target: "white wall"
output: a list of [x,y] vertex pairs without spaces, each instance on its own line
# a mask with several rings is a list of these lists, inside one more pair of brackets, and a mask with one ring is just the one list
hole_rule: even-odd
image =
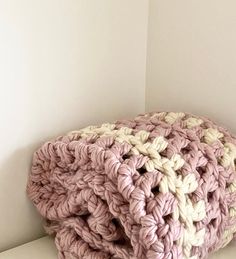
[[145,71],[148,1],[144,0],[33,0],[0,0],[0,116],[1,120],[0,137],[0,250],[4,250],[42,235],[41,223],[37,214],[26,197],[25,192],[26,181],[29,170],[32,153],[43,142],[53,136],[88,125],[133,115],[144,111]]
[[146,55],[148,0],[0,0],[0,116],[1,120],[0,137],[0,251],[34,239],[43,234],[40,219],[25,194],[25,187],[33,151],[49,138],[76,128],[137,114],[144,111],[145,75],[146,69],[146,110],[180,110],[208,116],[224,124],[236,133],[235,107],[236,85],[236,2],[232,0],[225,1],[215,0],[149,0],[149,11],[147,63]]
[[198,114],[206,115],[225,125],[236,133],[236,0],[230,0],[226,1],[218,0],[150,0],[149,11],[149,23],[148,44],[147,67],[146,110],[160,110],[187,111]]

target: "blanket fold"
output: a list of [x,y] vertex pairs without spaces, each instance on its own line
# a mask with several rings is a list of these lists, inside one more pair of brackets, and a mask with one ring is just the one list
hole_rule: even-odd
[[226,245],[235,237],[236,228],[236,138],[226,130],[207,119],[183,113],[165,112],[154,112],[140,115],[131,120],[121,120],[111,124],[107,123],[99,126],[92,126],[76,131],[71,132],[46,143],[34,154],[32,167],[27,186],[27,192],[31,200],[45,220],[45,228],[49,234],[55,234],[55,242],[59,252],[59,259],[166,259],[185,258],[196,259],[206,258],[208,254]]

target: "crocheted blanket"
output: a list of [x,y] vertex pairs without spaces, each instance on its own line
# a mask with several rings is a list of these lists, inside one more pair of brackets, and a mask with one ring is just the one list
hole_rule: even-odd
[[55,242],[61,259],[83,258],[88,259],[108,259],[112,258],[127,259],[137,259],[206,258],[208,254],[226,245],[234,238],[236,230],[236,138],[223,128],[216,125],[208,119],[182,113],[162,112],[140,115],[132,120],[124,120],[118,121],[113,124],[104,124],[100,126],[91,126],[68,134],[46,143],[34,154],[32,171],[29,177],[27,189],[30,198],[41,214],[46,220],[45,227],[49,234],[55,234]]

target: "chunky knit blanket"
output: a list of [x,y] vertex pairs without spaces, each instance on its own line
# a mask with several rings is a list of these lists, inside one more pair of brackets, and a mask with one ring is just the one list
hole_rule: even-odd
[[46,143],[34,154],[32,171],[29,177],[27,190],[30,198],[41,214],[46,220],[46,230],[51,234],[55,234],[55,242],[59,252],[59,259],[78,259],[137,259],[206,258],[208,254],[226,245],[234,238],[236,231],[236,138],[223,128],[216,125],[208,119],[182,113],[162,112],[140,115],[132,120],[126,120],[118,121],[113,124],[104,124],[100,126],[91,126],[68,134]]

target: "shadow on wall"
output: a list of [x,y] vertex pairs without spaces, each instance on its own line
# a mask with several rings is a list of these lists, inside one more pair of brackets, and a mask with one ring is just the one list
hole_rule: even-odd
[[[43,236],[45,234],[42,227],[42,220],[36,210],[30,202],[26,194],[26,188],[27,180],[30,169],[31,161],[33,152],[40,146],[40,143],[36,143],[16,151],[6,159],[3,162],[0,166],[0,190],[1,188],[0,197],[1,218],[0,225],[0,233],[5,233],[0,235],[0,252],[11,248],[26,242],[28,242]],[[22,240],[18,240],[15,236],[19,236],[19,232]],[[11,244],[9,246],[9,240],[12,240]],[[22,208],[24,208],[24,213],[22,213]]]

